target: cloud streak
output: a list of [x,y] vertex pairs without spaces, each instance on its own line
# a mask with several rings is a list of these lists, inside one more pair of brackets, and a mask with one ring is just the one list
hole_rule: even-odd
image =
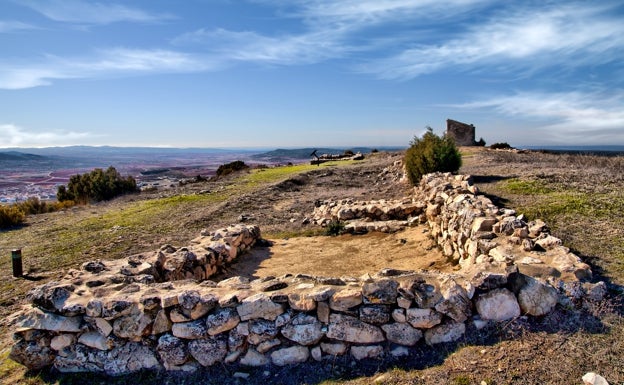
[[84,0],[21,0],[19,3],[28,7],[50,19],[56,21],[83,24],[108,24],[118,22],[132,22],[151,23],[173,18],[169,15],[162,15],[150,13],[137,8],[129,7],[121,4],[83,1]]
[[89,132],[57,131],[33,132],[12,124],[0,124],[0,148],[17,147],[38,147],[60,145],[67,145],[83,143],[85,139],[96,137]]
[[428,44],[406,49],[394,56],[371,63],[363,67],[363,71],[375,74],[383,78],[400,79],[408,79],[450,68],[462,70],[475,70],[483,66],[494,66],[505,67],[516,70],[520,68],[530,69],[557,66],[576,66],[589,63],[602,64],[615,60],[624,50],[624,24],[619,20],[608,16],[606,7],[579,5],[563,5],[546,10],[524,9],[514,9],[511,13],[495,16],[483,24],[474,25],[461,35],[438,44]]
[[493,111],[508,118],[524,120],[528,125],[537,126],[543,130],[544,138],[557,143],[568,143],[579,142],[587,144],[603,144],[624,142],[624,90],[619,90],[614,93],[607,94],[603,92],[586,92],[548,93],[522,92],[509,96],[499,96],[474,102],[451,106],[459,108],[473,110],[488,110]]
[[39,63],[33,64],[15,63],[11,65],[0,65],[0,89],[21,89],[49,85],[55,80],[63,79],[126,76],[130,74],[139,75],[157,73],[184,73],[211,70],[215,70],[219,65],[217,61],[195,55],[168,50],[153,49],[155,50],[118,48],[99,50],[90,58],[65,58],[49,55]]
[[29,24],[18,21],[4,20],[0,20],[0,33],[8,33],[21,31],[25,30],[38,29],[33,25]]

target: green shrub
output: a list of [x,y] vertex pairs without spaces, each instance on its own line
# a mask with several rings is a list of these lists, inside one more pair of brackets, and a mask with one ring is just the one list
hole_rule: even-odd
[[0,205],[0,228],[6,228],[22,224],[25,218],[24,212],[14,205]]
[[415,137],[406,151],[404,162],[406,166],[407,175],[411,183],[414,185],[418,184],[422,176],[428,173],[435,172],[456,172],[461,166],[461,155],[452,138],[446,136],[440,137],[434,134],[431,127],[427,127],[427,131],[422,138]]
[[512,147],[507,143],[505,142],[501,142],[503,143],[495,143],[490,146],[490,149],[511,149],[514,147]]
[[250,167],[243,162],[243,161],[238,160],[233,162],[232,162],[219,166],[216,173],[218,177],[227,175],[233,172],[238,171],[249,168]]
[[481,139],[475,143],[476,145],[477,146],[484,147],[486,144],[485,140],[483,138],[479,138]]
[[123,178],[115,168],[111,166],[105,171],[99,168],[94,169],[91,173],[72,175],[67,186],[62,185],[57,188],[57,199],[59,202],[68,201],[72,201],[80,203],[87,203],[90,201],[97,201],[109,200],[115,197],[123,194],[137,191],[136,180],[130,176]]
[[345,230],[345,224],[343,221],[337,220],[333,220],[328,223],[328,224],[325,231],[326,235],[331,236],[336,236],[344,234]]

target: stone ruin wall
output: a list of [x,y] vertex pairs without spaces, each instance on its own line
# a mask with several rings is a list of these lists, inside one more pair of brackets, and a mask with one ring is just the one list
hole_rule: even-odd
[[590,268],[552,236],[542,221],[529,222],[511,210],[497,208],[488,198],[478,195],[468,176],[433,174],[425,176],[411,198],[398,201],[355,202],[319,202],[313,213],[314,221],[322,225],[332,220],[349,220],[353,233],[384,228],[388,231],[420,223],[425,224],[446,255],[462,268],[453,274],[430,271],[411,272],[386,269],[372,276],[329,278],[298,274],[248,280],[239,276],[216,283],[208,280],[224,263],[232,262],[261,239],[258,227],[235,225],[212,233],[204,232],[187,247],[165,246],[152,253],[131,256],[127,260],[90,262],[71,272],[60,282],[51,282],[34,289],[29,295],[30,304],[13,316],[15,343],[9,357],[33,369],[51,366],[62,372],[97,372],[118,375],[145,369],[194,371],[200,367],[221,364],[249,366],[286,365],[331,359],[338,355],[350,355],[355,359],[407,356],[411,347],[421,344],[433,345],[459,340],[468,328],[480,328],[491,322],[509,320],[521,315],[540,316],[550,312],[557,303],[602,298],[606,292],[604,283],[591,284],[578,281],[591,275]]
[[472,146],[476,145],[475,129],[474,125],[470,124],[466,124],[455,120],[447,119],[447,129],[446,134],[454,139],[456,145],[461,146]]

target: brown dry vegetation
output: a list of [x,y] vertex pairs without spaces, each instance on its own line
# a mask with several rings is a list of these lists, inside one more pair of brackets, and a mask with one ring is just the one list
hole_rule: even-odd
[[[324,237],[321,230],[301,224],[304,217],[310,214],[316,199],[377,199],[404,196],[409,188],[392,182],[390,175],[380,175],[383,169],[400,158],[400,154],[379,154],[360,163],[330,164],[319,167],[299,166],[232,175],[219,181],[185,186],[168,191],[125,197],[112,202],[31,217],[25,227],[0,233],[0,331],[4,337],[0,341],[0,381],[6,383],[45,384],[101,383],[134,384],[224,383],[357,384],[536,384],[558,384],[581,383],[580,377],[587,371],[597,371],[613,384],[624,383],[624,329],[622,302],[624,275],[624,157],[611,158],[530,153],[523,154],[470,148],[464,150],[462,173],[472,174],[481,191],[491,196],[496,203],[546,220],[554,234],[592,265],[596,278],[609,282],[610,298],[602,303],[590,303],[580,308],[561,308],[541,319],[520,318],[479,331],[470,328],[463,341],[431,348],[419,345],[408,357],[387,362],[369,361],[356,364],[348,357],[291,368],[248,369],[218,366],[190,375],[147,373],[112,379],[89,374],[61,375],[48,372],[28,372],[6,358],[11,344],[7,316],[22,303],[29,288],[63,275],[64,270],[95,258],[110,259],[154,249],[165,243],[184,245],[203,228],[217,228],[237,221],[240,214],[254,216],[252,222],[260,225],[264,236],[274,241],[273,248],[260,249],[238,266],[231,266],[227,274],[263,275],[304,272],[322,275],[341,275],[353,268],[350,275],[377,271],[380,267],[404,267],[414,262],[415,267],[448,268],[443,261],[432,257],[431,242],[423,238],[422,227],[391,235]],[[27,279],[12,279],[9,258],[12,247],[23,247]],[[246,381],[232,378],[236,370],[252,374]],[[331,266],[339,256],[341,264]]]

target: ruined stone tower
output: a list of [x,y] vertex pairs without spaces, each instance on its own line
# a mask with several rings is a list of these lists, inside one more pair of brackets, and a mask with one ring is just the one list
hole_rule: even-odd
[[476,146],[475,135],[475,126],[471,124],[468,124],[453,120],[447,118],[447,126],[446,135],[454,139],[457,146]]

